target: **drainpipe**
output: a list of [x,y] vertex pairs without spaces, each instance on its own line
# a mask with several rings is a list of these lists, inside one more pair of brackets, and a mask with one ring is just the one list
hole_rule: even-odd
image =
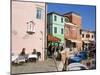
[[[40,32],[42,36],[42,39],[41,40],[42,40],[42,54],[44,54],[44,52],[43,49],[45,49],[43,48],[43,32],[41,30]],[[43,57],[42,57],[42,60],[43,60]],[[43,56],[43,55],[42,55]]]

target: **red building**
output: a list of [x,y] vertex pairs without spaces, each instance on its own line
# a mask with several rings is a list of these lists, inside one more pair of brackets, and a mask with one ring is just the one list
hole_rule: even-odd
[[64,36],[65,40],[65,47],[74,48],[78,48],[76,49],[80,50],[82,46],[81,33],[80,35],[81,31],[81,27],[82,19],[80,15],[74,12],[70,12],[65,14],[64,15],[65,19],[68,18],[68,20],[69,21],[65,22],[65,28],[64,26],[65,30]]

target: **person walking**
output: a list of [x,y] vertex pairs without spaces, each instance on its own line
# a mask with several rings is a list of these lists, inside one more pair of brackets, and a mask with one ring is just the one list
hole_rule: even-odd
[[50,56],[52,55],[52,46],[51,43],[48,47],[48,52],[47,50],[48,56]]
[[63,68],[62,71],[66,71],[66,68],[68,64],[69,54],[70,56],[69,48],[65,48],[65,50],[62,46],[61,51],[61,60],[63,64]]

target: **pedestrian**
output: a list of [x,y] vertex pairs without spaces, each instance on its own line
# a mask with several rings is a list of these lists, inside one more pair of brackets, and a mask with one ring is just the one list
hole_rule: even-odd
[[64,48],[63,50],[63,47],[61,47],[61,60],[63,64],[62,72],[63,71],[67,70],[66,69],[66,65],[67,61],[66,63],[67,57],[67,52]]
[[53,46],[52,55],[54,55],[54,53],[56,50],[56,46]]
[[63,48],[62,46],[61,56],[61,60],[63,64],[63,68],[62,71],[66,71],[66,68],[68,64],[68,62],[70,55],[70,49],[68,48]]
[[51,56],[52,55],[52,51],[51,48],[52,50],[52,45],[50,44],[49,43],[48,50],[48,56]]
[[51,56],[53,56],[54,45],[53,47],[52,45],[51,52]]
[[55,46],[55,48],[54,55],[56,59],[58,55],[58,46]]

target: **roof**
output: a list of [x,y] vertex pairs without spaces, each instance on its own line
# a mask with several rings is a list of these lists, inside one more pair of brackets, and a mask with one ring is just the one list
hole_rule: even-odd
[[64,16],[56,12],[50,12],[46,15],[54,14],[64,17]]
[[69,12],[66,13],[62,15],[65,15],[63,16],[70,14],[75,14],[79,16],[82,16],[78,13],[73,11]]
[[48,35],[48,41],[57,42],[61,41],[62,40],[49,34]]
[[97,31],[93,31],[85,29],[81,29],[82,31],[94,33]]

